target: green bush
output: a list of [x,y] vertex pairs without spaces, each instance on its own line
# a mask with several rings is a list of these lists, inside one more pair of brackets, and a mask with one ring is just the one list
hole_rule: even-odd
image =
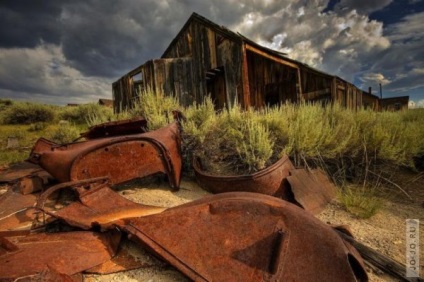
[[34,123],[29,126],[28,131],[41,131],[47,128],[47,123],[41,122],[36,122],[38,123]]
[[173,121],[173,117],[172,110],[178,110],[181,108],[179,104],[178,99],[172,96],[166,96],[161,93],[156,93],[149,89],[141,92],[135,104],[134,108],[130,110],[131,117],[140,116],[144,117],[147,121],[149,130],[154,130],[162,127],[168,124]]
[[78,128],[68,122],[61,122],[57,128],[51,131],[50,139],[55,142],[60,144],[64,144],[72,142],[78,138],[80,137],[80,132]]
[[57,116],[56,111],[54,106],[30,103],[13,103],[12,105],[8,106],[5,110],[3,114],[3,124],[29,124],[39,122],[51,122],[55,120]]
[[369,218],[376,214],[381,208],[383,204],[382,200],[374,195],[373,189],[365,187],[345,187],[339,194],[339,198],[342,204],[348,212],[360,218],[365,219]]
[[86,124],[90,126],[100,123],[106,122],[112,120],[114,116],[113,113],[113,109],[94,103],[85,104],[76,106],[70,106],[62,108],[59,114],[59,118],[75,124]]

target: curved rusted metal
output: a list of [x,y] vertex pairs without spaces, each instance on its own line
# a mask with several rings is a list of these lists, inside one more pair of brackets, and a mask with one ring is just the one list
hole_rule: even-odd
[[333,229],[302,209],[278,198],[256,193],[232,192],[210,196],[149,216],[131,219],[120,228],[132,235],[132,239],[138,241],[195,281],[342,281],[368,281],[360,255],[343,240]]
[[202,167],[200,158],[194,158],[193,165],[196,178],[200,186],[213,193],[234,192],[240,191],[253,192],[280,197],[286,193],[286,188],[282,180],[288,176],[290,170],[294,169],[293,165],[286,154],[282,158],[272,165],[264,169],[251,174],[245,175],[223,176],[213,174],[204,171]]
[[161,172],[167,174],[170,185],[173,189],[178,189],[180,183],[182,164],[180,149],[181,140],[177,123],[173,123],[167,126],[157,130],[140,134],[97,139],[60,146],[42,138],[37,141],[30,154],[29,161],[38,164],[60,182],[66,182],[105,176],[109,178],[111,184],[115,184]]

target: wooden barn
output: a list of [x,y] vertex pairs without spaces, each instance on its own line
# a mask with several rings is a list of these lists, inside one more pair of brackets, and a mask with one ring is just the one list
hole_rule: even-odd
[[112,84],[115,113],[132,107],[137,96],[139,90],[149,88],[157,92],[177,96],[181,104],[189,105],[195,102],[201,102],[206,95],[211,96],[217,109],[221,109],[226,105],[231,105],[236,102],[245,108],[251,107],[260,108],[264,106],[287,102],[312,101],[321,103],[336,102],[348,108],[356,109],[365,105],[373,108],[378,106],[372,95],[359,89],[352,84],[336,76],[322,72],[300,62],[287,58],[284,54],[262,46],[222,26],[216,24],[197,14],[193,13],[181,30],[167,48],[160,59],[151,60],[131,71]]

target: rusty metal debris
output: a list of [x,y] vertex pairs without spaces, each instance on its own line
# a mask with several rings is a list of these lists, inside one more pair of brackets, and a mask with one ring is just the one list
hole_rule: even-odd
[[33,234],[22,237],[0,237],[0,276],[0,280],[4,281],[37,274],[50,268],[58,273],[68,275],[72,275],[100,264],[110,259],[116,252],[121,236],[119,231],[114,230],[106,233],[99,233],[83,231],[45,234]]
[[133,256],[129,253],[128,249],[124,248],[120,248],[115,256],[109,260],[97,266],[91,268],[84,271],[84,273],[101,274],[108,274],[135,269],[142,268],[148,268],[153,266],[152,264],[142,261],[138,260]]
[[13,165],[9,168],[5,170],[0,173],[0,183],[7,183],[14,186],[18,190],[23,194],[28,194],[40,191],[44,189],[50,185],[54,180],[50,174],[49,174],[39,166],[31,163],[24,162]]
[[84,138],[88,140],[96,139],[101,138],[118,136],[136,134],[145,133],[147,128],[147,120],[141,117],[136,118],[110,122],[100,124],[90,127],[88,131],[79,135]]
[[294,169],[293,165],[290,161],[287,155],[286,155],[272,165],[264,169],[249,175],[225,176],[215,175],[204,171],[199,157],[194,159],[193,166],[197,180],[200,186],[213,193],[234,192],[238,191],[253,192],[280,197],[286,194],[286,188],[281,181],[289,175],[289,171]]
[[303,210],[285,201],[262,194],[242,192],[234,192],[215,195],[173,208],[158,214],[129,220],[122,228],[133,236],[135,240],[141,243],[195,281],[316,281],[366,281],[367,279],[360,256],[355,250],[347,247],[347,243],[343,241],[333,229]]
[[[101,183],[102,178],[86,180],[85,183],[81,181],[65,183],[60,184],[53,187],[44,193],[39,199],[36,207],[44,210],[54,217],[59,218],[71,225],[84,229],[89,229],[95,226],[100,226],[104,229],[120,220],[148,215],[162,212],[165,208],[153,206],[149,206],[135,203],[121,196],[110,188],[107,182]],[[58,211],[51,213],[44,209],[44,203],[51,194],[56,191],[65,188],[71,188],[76,190],[79,195],[79,201],[71,204]],[[95,184],[87,186],[90,182]]]
[[325,173],[320,170],[315,170],[308,172],[303,169],[296,169],[286,154],[278,161],[272,165],[264,169],[250,175],[228,176],[215,175],[204,171],[199,158],[194,159],[193,166],[197,180],[200,186],[214,193],[233,192],[239,191],[254,192],[279,197],[294,203],[315,214],[321,211],[336,195],[336,188],[329,180]]
[[96,139],[82,142],[67,144],[61,146],[45,139],[41,138],[37,141],[30,155],[29,161],[38,164],[47,171],[60,182],[65,182],[104,176],[108,176],[111,184],[115,184],[161,172],[167,174],[171,188],[178,189],[180,183],[182,163],[180,148],[180,135],[177,123],[173,123],[165,127],[151,132],[115,137]]
[[33,223],[34,219],[36,218],[35,211],[33,208],[35,206],[37,199],[37,195],[31,194],[23,195],[12,190],[14,189],[9,189],[7,192],[0,196],[0,232],[5,231],[9,231],[26,230],[29,232]]
[[48,268],[39,273],[35,274],[36,275],[31,275],[16,279],[12,279],[9,281],[20,282],[82,282],[83,278],[81,273],[73,274],[75,275],[70,275],[62,274],[58,272],[51,268]]
[[286,177],[290,187],[290,189],[293,194],[293,198],[291,200],[305,209],[314,214],[321,212],[329,202],[335,198],[337,192],[335,187],[329,180],[326,174],[321,170],[313,170],[309,172],[304,169],[296,169],[290,171],[290,176]]
[[[364,281],[361,257],[343,241],[332,228],[298,207],[280,199],[256,193],[240,192],[224,193],[211,196],[176,207],[168,209],[148,207],[152,212],[133,213],[126,201],[118,196],[112,197],[113,192],[106,186],[99,186],[89,191],[79,199],[82,203],[74,203],[52,215],[78,227],[100,225],[103,229],[116,227],[129,233],[136,242],[148,247],[152,252],[177,268],[194,281],[308,281],[319,276],[323,281]],[[98,207],[107,197],[119,206],[111,212],[107,209],[113,207],[112,203],[103,203],[103,207]]]

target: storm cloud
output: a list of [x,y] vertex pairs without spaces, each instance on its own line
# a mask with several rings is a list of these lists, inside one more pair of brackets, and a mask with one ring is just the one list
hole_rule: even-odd
[[[62,104],[70,102],[83,102],[94,101],[99,98],[111,98],[111,83],[130,70],[150,59],[159,57],[194,11],[219,24],[241,33],[263,45],[287,53],[289,57],[349,80],[364,88],[384,82],[386,90],[406,92],[423,88],[423,40],[424,20],[422,11],[407,15],[398,22],[386,25],[381,21],[370,19],[370,13],[390,8],[392,0],[366,1],[339,0],[329,9],[329,0],[298,1],[246,0],[242,1],[224,0],[199,1],[189,0],[169,1],[165,0],[85,1],[0,1],[0,23],[3,27],[0,31],[0,98],[15,98]],[[409,0],[411,7],[418,7],[421,3]]]

